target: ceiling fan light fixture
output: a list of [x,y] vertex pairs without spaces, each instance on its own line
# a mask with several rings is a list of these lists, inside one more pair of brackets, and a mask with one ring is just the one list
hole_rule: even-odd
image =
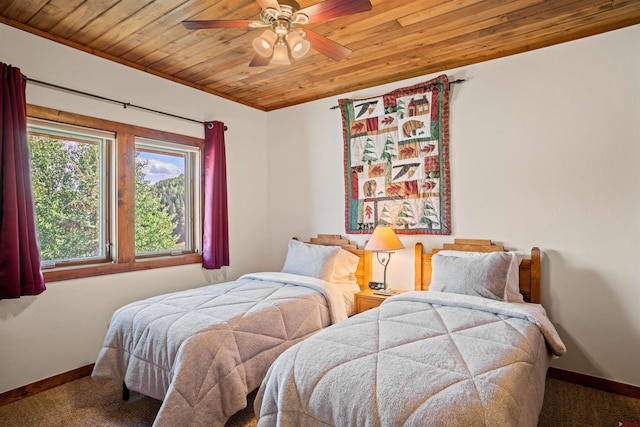
[[295,59],[303,58],[308,52],[310,48],[310,44],[301,34],[296,31],[292,31],[286,36],[286,40],[291,52],[291,56]]
[[273,55],[271,61],[272,64],[285,65],[289,65],[290,62],[287,45],[283,43],[278,43],[274,46]]
[[277,36],[273,31],[269,30],[265,30],[265,32],[260,36],[254,39],[253,43],[253,47],[256,53],[262,56],[266,57],[270,57],[274,51],[274,45],[276,44]]
[[309,30],[295,29],[299,25],[304,25],[372,10],[371,0],[324,0],[318,3],[302,8],[296,0],[256,0],[261,9],[258,20],[191,20],[182,22],[185,28],[194,30],[216,28],[265,28],[265,32],[251,42],[256,53],[249,64],[250,67],[262,67],[270,63],[279,64],[291,64],[291,58],[296,59],[304,57],[312,47],[319,53],[337,62],[345,58],[350,54],[351,50],[322,35]]

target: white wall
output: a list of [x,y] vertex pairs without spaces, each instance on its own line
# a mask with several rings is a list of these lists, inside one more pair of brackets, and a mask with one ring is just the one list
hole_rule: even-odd
[[[23,74],[31,78],[198,120],[218,120],[227,124],[226,141],[230,220],[230,267],[214,272],[202,270],[199,264],[61,282],[48,283],[46,291],[39,296],[0,301],[0,393],[89,364],[94,362],[104,338],[111,314],[117,308],[131,301],[153,295],[238,277],[242,273],[266,268],[264,231],[267,227],[267,217],[255,213],[267,211],[266,156],[266,113],[96,57],[0,24],[0,61],[20,68]],[[27,103],[202,138],[204,134],[202,125],[129,108],[28,83],[27,88]],[[252,173],[247,173],[248,164]]]
[[[400,236],[407,249],[393,255],[387,277],[392,287],[410,289],[413,285],[413,245],[420,240],[428,250],[454,238],[489,238],[510,248],[528,251],[534,245],[542,249],[542,301],[568,348],[567,355],[553,363],[555,367],[640,386],[637,357],[640,346],[640,263],[637,259],[640,247],[640,25],[593,37],[446,72],[450,80],[465,79],[464,83],[452,87],[450,107],[450,138],[453,236]],[[344,194],[342,125],[339,110],[331,110],[339,98],[365,98],[436,77],[429,75],[268,113],[269,202],[272,263],[277,266],[284,255],[284,243],[292,234],[304,239],[319,233],[344,234]],[[351,239],[363,245],[367,236],[352,235]],[[381,269],[376,270],[373,277],[381,279]]]

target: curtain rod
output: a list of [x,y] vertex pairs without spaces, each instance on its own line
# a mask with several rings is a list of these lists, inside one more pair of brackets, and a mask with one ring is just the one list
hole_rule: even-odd
[[[449,82],[449,88],[451,88],[451,85],[465,82],[465,80],[463,79],[457,79],[457,80]],[[332,110],[337,109],[341,107],[338,105],[336,105],[329,108]]]
[[[122,105],[125,109],[129,107],[171,117],[204,125],[205,123],[210,129],[213,125],[208,122],[204,122],[189,118],[145,107],[140,106],[126,102],[120,101],[102,96],[78,90],[69,88],[46,82],[30,78],[23,76],[22,78],[29,83],[33,83],[39,85],[49,87],[56,89],[94,98],[113,103]],[[228,130],[228,128],[225,124],[224,131]]]

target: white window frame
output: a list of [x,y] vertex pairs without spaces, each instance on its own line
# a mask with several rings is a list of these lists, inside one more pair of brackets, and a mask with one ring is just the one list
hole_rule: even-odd
[[[176,143],[172,142],[141,137],[135,137],[135,148],[144,150],[173,152],[185,155],[186,159],[185,164],[185,229],[188,230],[186,240],[186,246],[184,252],[200,253],[202,249],[202,239],[198,236],[202,236],[202,216],[201,197],[197,196],[202,194],[201,180],[196,178],[201,176],[201,152],[199,148]],[[136,257],[144,257],[164,255],[168,254],[173,255],[179,255],[183,253],[181,250],[165,250],[167,251],[145,252],[136,252]]]
[[58,266],[109,261],[113,260],[112,243],[114,237],[113,208],[115,204],[115,195],[111,189],[114,188],[109,171],[113,155],[113,148],[116,138],[115,133],[82,126],[79,126],[28,117],[27,122],[28,133],[34,132],[63,138],[67,137],[80,141],[85,140],[89,143],[96,143],[100,150],[99,173],[99,217],[98,222],[102,224],[98,238],[101,253],[95,256],[76,258],[68,258],[49,260],[43,260],[42,268],[54,268]]

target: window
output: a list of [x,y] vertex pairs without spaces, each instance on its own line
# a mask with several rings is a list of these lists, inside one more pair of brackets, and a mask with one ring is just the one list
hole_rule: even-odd
[[185,251],[197,250],[195,236],[199,235],[199,228],[194,220],[194,213],[200,211],[199,198],[193,196],[200,193],[199,181],[191,178],[199,175],[199,152],[194,149],[165,142],[136,138],[136,159],[135,216],[136,220],[135,233],[135,252],[137,256],[146,256],[162,253],[179,254]]
[[43,266],[50,267],[61,264],[69,264],[110,260],[108,237],[109,226],[108,213],[110,199],[108,181],[108,153],[115,139],[114,134],[90,129],[69,126],[38,120],[30,120],[28,126],[28,137],[31,160],[32,180],[37,232]]
[[32,106],[28,106],[28,129],[36,221],[45,282],[200,262],[202,226],[201,211],[201,151],[203,143],[201,139]]

